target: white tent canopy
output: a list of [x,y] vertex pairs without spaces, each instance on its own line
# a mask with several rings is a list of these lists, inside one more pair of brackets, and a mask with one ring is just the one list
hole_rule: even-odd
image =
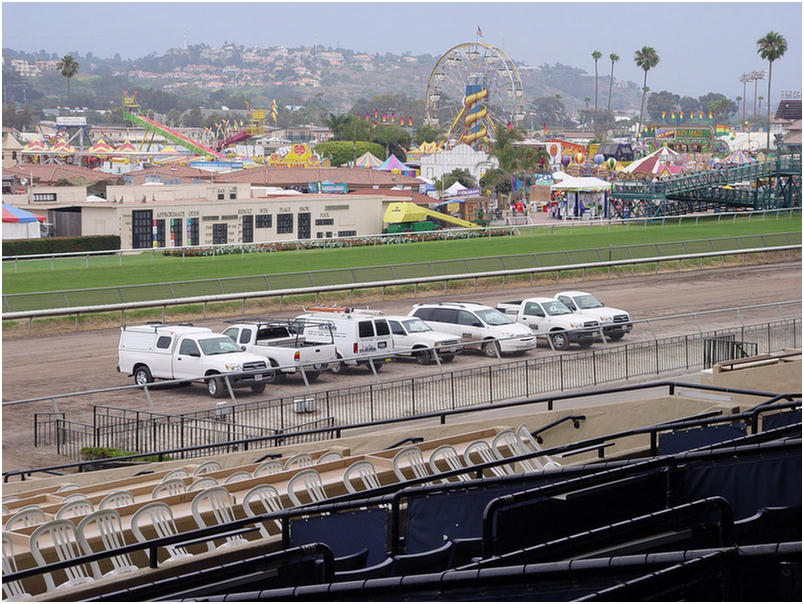
[[583,191],[596,192],[611,190],[611,183],[595,177],[574,177],[562,171],[558,171],[553,173],[554,184],[552,186],[552,190],[575,191]]

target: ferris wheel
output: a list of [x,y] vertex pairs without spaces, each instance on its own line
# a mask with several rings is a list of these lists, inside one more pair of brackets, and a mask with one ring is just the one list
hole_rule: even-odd
[[439,58],[429,77],[425,101],[425,122],[446,131],[446,140],[480,147],[487,144],[495,124],[518,125],[524,120],[522,83],[514,62],[500,49],[482,42],[466,42],[452,47]]

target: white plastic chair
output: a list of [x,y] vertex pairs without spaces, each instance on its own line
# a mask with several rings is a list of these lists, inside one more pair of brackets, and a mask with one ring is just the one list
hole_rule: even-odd
[[322,455],[316,460],[315,465],[319,465],[325,463],[336,461],[343,459],[342,453],[336,451],[332,451],[326,453]]
[[101,510],[109,508],[118,508],[135,503],[135,498],[129,491],[123,490],[113,490],[106,495],[98,504],[98,509]]
[[[2,573],[5,576],[18,571],[14,557],[13,544],[10,536],[4,533],[2,536]],[[4,597],[3,601],[16,601],[25,600],[31,598],[31,594],[27,593],[22,585],[21,581],[3,581],[2,585]]]
[[20,509],[7,520],[4,526],[4,531],[14,531],[23,528],[42,524],[50,519],[48,514],[36,505],[29,505]]
[[358,491],[352,483],[352,478],[359,478],[363,485],[365,490],[381,487],[380,482],[374,466],[369,460],[360,460],[352,464],[344,471],[342,479],[346,488],[349,493],[357,493]]
[[430,475],[424,460],[421,450],[416,446],[408,446],[397,453],[392,460],[393,470],[400,482],[404,482],[410,479],[405,476],[402,466],[403,461],[413,474],[415,478],[424,478]]
[[[108,551],[117,549],[126,545],[124,537],[120,515],[115,509],[101,509],[86,516],[78,525],[76,531],[78,541],[85,555],[95,554],[87,538],[87,528],[93,525],[96,529],[101,546],[98,551]],[[138,570],[137,566],[133,564],[128,554],[121,554],[107,558],[112,563],[112,569],[105,573],[101,572],[100,567],[97,561],[89,562],[95,579],[114,576]]]
[[[71,560],[82,555],[76,539],[76,532],[75,525],[70,520],[62,519],[56,519],[45,523],[36,529],[30,537],[30,551],[38,566],[43,566],[47,563],[40,549],[40,540],[46,536],[59,561]],[[84,584],[94,581],[93,577],[88,574],[82,565],[74,565],[63,569],[67,580],[57,586],[50,572],[43,574],[47,591],[52,591],[59,588]]]
[[72,501],[77,500],[88,499],[87,496],[81,493],[75,493],[64,497],[61,501],[62,505]]
[[223,484],[229,484],[235,482],[252,478],[252,476],[249,472],[243,471],[237,471],[230,475],[224,480]]
[[[494,437],[491,444],[492,448],[499,459],[504,459],[517,456],[525,455],[531,452],[523,444],[519,436],[512,430],[503,430]],[[534,464],[529,460],[522,460],[517,462],[524,472],[533,472],[541,469],[541,465],[537,460],[533,459]],[[508,450],[506,455],[502,450],[504,446]]]
[[211,487],[220,485],[219,483],[215,478],[211,477],[203,477],[196,480],[190,484],[187,488],[187,492],[202,490]]
[[300,483],[304,488],[310,500],[309,503],[320,502],[326,500],[327,496],[323,486],[321,477],[317,470],[313,469],[307,469],[297,473],[287,482],[287,493],[294,506],[299,506],[303,504],[296,493],[296,485]]
[[162,479],[163,482],[170,479],[177,478],[185,478],[191,475],[186,469],[182,468],[178,468],[167,473]]
[[3,503],[2,506],[2,514],[5,515],[10,513],[10,510],[7,505]]
[[[532,434],[524,423],[517,428],[516,432],[522,441],[534,451],[541,451],[542,449],[537,440],[533,438]],[[547,455],[543,455],[540,459],[534,459],[545,470],[557,469],[563,466]]]
[[19,496],[11,495],[2,498],[2,503],[5,504],[12,503],[20,500],[21,499]]
[[80,486],[76,484],[73,483],[70,483],[66,484],[60,485],[58,489],[56,489],[55,493],[61,493],[70,491],[75,490],[80,488]]
[[[455,448],[451,445],[442,445],[432,451],[429,458],[428,463],[433,473],[437,474],[447,470],[438,467],[438,461],[441,460],[446,464],[448,470],[456,470],[465,469]],[[471,479],[469,475],[465,474],[461,474],[454,477],[459,481],[466,481]],[[443,478],[441,482],[446,483],[450,482],[450,478]]]
[[[151,526],[155,534],[154,539],[168,537],[178,534],[178,532],[170,506],[161,502],[150,502],[139,508],[133,515],[131,519],[131,531],[137,541],[141,543],[150,540],[142,533],[142,526]],[[167,545],[163,546],[169,557],[162,563],[168,563],[193,557],[184,547],[176,545]]]
[[164,480],[153,489],[151,496],[152,499],[155,499],[166,496],[171,496],[181,494],[187,491],[186,485],[183,479],[179,478],[172,478],[174,479]]
[[[215,520],[214,524],[225,524],[236,520],[233,508],[235,502],[234,498],[224,486],[213,486],[202,491],[192,500],[191,505],[192,514],[199,528],[210,526],[203,520],[203,513],[205,509],[210,510]],[[225,541],[218,549],[246,543],[247,540],[239,536],[228,536]],[[216,549],[212,540],[207,543],[209,552]]]
[[[276,488],[270,485],[258,485],[247,492],[244,496],[242,502],[242,508],[247,517],[254,517],[264,513],[275,512],[283,510],[280,496]],[[262,521],[258,525],[259,530],[262,537],[269,537],[270,534]],[[263,507],[263,511],[254,511],[252,504],[252,500],[258,500]],[[282,527],[282,522],[278,518],[273,521],[281,533]]]
[[309,467],[313,465],[312,455],[305,453],[299,453],[288,458],[284,464],[283,469],[286,470]]
[[208,473],[218,471],[222,469],[222,467],[220,463],[216,461],[208,461],[199,465],[193,472],[193,476],[197,476]]
[[94,505],[85,497],[72,500],[61,506],[55,515],[56,519],[74,518],[87,515],[94,511]]
[[[490,463],[498,460],[490,446],[486,441],[478,440],[469,444],[464,451],[463,457],[467,467],[471,467],[479,463]],[[495,476],[500,477],[508,475],[512,473],[511,469],[507,466],[503,464],[499,464],[489,468]],[[480,462],[474,461],[472,457],[473,452],[480,458]]]
[[254,469],[252,476],[256,478],[265,475],[274,474],[283,471],[283,462],[273,459],[262,463]]

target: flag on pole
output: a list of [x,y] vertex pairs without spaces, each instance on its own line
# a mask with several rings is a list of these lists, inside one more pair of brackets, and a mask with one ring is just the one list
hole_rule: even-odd
[[483,36],[482,30],[481,29],[479,25],[478,24],[476,34],[477,36],[482,38]]

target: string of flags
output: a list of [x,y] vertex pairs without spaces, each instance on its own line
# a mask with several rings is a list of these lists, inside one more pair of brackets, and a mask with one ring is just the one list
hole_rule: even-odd
[[[374,122],[379,123],[398,124],[403,127],[407,124],[408,128],[413,126],[413,118],[409,116],[397,118],[395,112],[382,112],[378,109],[374,109],[373,118]],[[365,115],[365,121],[372,121],[371,115],[368,111]]]

